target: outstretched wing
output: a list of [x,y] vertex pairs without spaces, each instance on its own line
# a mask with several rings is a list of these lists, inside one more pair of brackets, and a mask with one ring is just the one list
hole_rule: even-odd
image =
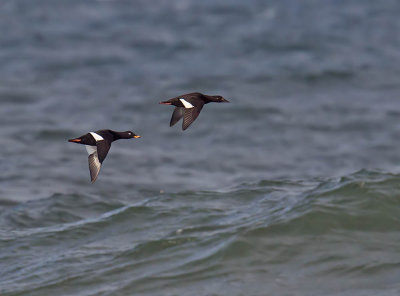
[[101,165],[104,160],[106,157],[110,148],[110,146],[106,141],[102,140],[96,142],[96,146],[85,145],[88,153],[89,155],[88,159],[89,163],[89,167],[91,178],[92,183],[95,182],[100,171]]
[[182,129],[185,130],[193,123],[200,113],[201,109],[203,108],[204,104],[198,105],[200,106],[189,108],[184,108],[184,116],[183,120]]
[[171,118],[170,125],[171,126],[175,125],[183,116],[184,114],[184,108],[182,107],[175,107],[174,111]]
[[93,152],[95,153],[90,154],[88,158],[89,163],[89,167],[91,179],[92,184],[93,183],[95,182],[100,171],[101,165],[100,161],[99,160],[97,152]]
[[97,141],[96,144],[98,158],[101,164],[103,162],[106,157],[111,146],[112,145],[108,144],[105,140],[99,140],[101,141]]

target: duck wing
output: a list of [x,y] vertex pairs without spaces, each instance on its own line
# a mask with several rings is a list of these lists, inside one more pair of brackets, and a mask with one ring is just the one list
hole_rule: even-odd
[[184,114],[184,109],[186,108],[180,107],[175,107],[174,111],[171,118],[170,125],[171,126],[175,125],[183,116]]
[[89,163],[89,167],[91,179],[92,184],[93,183],[95,182],[100,171],[101,165],[100,161],[99,160],[97,152],[93,152],[95,153],[90,154],[88,158]]
[[105,140],[101,140],[96,142],[96,146],[97,150],[98,158],[101,164],[103,162],[107,155],[109,150],[110,150],[111,144],[110,144],[106,141]]
[[88,159],[89,163],[89,167],[91,178],[92,183],[95,182],[100,171],[101,165],[104,160],[106,157],[111,146],[105,140],[101,140],[96,142],[96,146],[87,145],[85,146],[89,155]]
[[194,122],[199,115],[204,105],[204,103],[201,103],[196,106],[191,108],[184,108],[184,116],[182,125],[182,129],[185,130]]

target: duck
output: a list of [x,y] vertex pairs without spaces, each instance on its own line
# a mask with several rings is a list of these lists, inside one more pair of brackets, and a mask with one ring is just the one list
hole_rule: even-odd
[[175,106],[170,122],[170,126],[175,125],[183,116],[182,130],[186,130],[196,119],[199,115],[204,105],[211,102],[220,103],[228,103],[229,101],[219,95],[207,95],[197,92],[193,92],[195,93],[190,93],[181,95],[165,101],[162,101],[158,104],[171,105]]
[[111,143],[117,140],[122,139],[127,139],[140,138],[140,136],[135,134],[131,131],[120,132],[108,129],[100,130],[94,132],[90,132],[79,137],[67,140],[71,142],[85,145],[87,151],[89,155],[88,158],[91,181],[93,184],[96,180],[99,174],[101,166],[109,151],[111,146]]

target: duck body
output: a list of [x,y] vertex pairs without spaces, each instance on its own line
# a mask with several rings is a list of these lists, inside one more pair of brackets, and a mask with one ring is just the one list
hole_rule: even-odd
[[195,92],[178,96],[168,100],[160,102],[160,104],[170,105],[174,105],[175,109],[171,117],[170,126],[174,125],[183,117],[182,129],[185,130],[191,125],[198,116],[204,105],[213,102],[220,103],[229,101],[218,95],[214,96],[206,95],[201,93]]
[[90,132],[77,138],[67,140],[71,142],[85,145],[87,151],[89,155],[88,159],[89,161],[89,167],[91,178],[92,183],[96,181],[101,167],[101,165],[106,157],[111,146],[111,143],[117,140],[122,139],[140,138],[141,137],[130,131],[123,132],[119,132],[111,130],[99,130],[94,132]]

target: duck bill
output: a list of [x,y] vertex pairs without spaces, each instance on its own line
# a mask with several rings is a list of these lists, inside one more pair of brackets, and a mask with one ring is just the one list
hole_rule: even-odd
[[81,139],[77,138],[75,139],[69,139],[68,142],[80,143],[81,141]]
[[137,135],[136,135],[132,138],[141,138],[141,136]]
[[172,105],[172,103],[168,102],[159,102],[159,104]]

